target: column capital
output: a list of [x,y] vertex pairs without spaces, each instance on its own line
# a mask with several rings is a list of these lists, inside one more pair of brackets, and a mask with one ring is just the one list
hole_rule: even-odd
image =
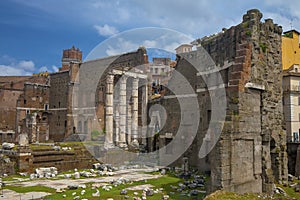
[[114,75],[112,74],[108,74],[106,77],[106,82],[109,83],[113,83],[114,79]]

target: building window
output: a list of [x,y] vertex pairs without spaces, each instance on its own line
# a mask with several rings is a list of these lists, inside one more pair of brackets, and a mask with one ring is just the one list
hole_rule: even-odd
[[44,110],[46,110],[47,111],[49,107],[49,105],[47,104],[44,105]]
[[25,99],[24,101],[24,105],[26,105],[27,101]]
[[293,142],[298,142],[299,140],[298,136],[298,132],[293,132],[292,141]]
[[158,74],[158,68],[155,68],[155,74]]

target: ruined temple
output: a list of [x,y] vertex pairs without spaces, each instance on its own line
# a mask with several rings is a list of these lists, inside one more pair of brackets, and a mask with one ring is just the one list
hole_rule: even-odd
[[[188,137],[193,128],[192,122],[195,117],[194,109],[198,108],[194,106],[181,107],[180,98],[197,98],[200,112],[199,128],[191,146],[185,152],[182,157],[188,157],[190,165],[211,173],[211,191],[219,189],[241,193],[250,192],[272,192],[273,184],[277,181],[287,180],[287,168],[286,135],[283,120],[282,95],[282,71],[281,40],[282,28],[269,19],[261,22],[262,15],[259,11],[254,9],[247,12],[243,17],[243,21],[239,24],[214,35],[202,38],[192,42],[198,44],[198,51],[177,54],[177,63],[175,70],[185,78],[193,89],[189,93],[185,92],[179,98],[174,98],[174,92],[170,91],[159,103],[167,109],[167,121],[157,137],[150,144],[150,149],[157,148],[152,145],[159,142],[159,148],[162,148],[175,138],[178,129],[183,126],[183,131]],[[219,111],[214,108],[218,102],[217,98],[223,98],[218,95],[217,89],[225,89],[226,106],[225,121],[217,121],[212,118]],[[203,71],[196,70],[195,65],[209,59],[205,54],[209,55],[218,70],[210,70],[209,66],[203,67]],[[172,76],[168,84],[170,88],[174,84],[180,87],[185,83],[176,81],[176,76]],[[199,152],[202,146],[207,146],[207,156],[200,159]],[[215,80],[218,74],[222,77],[221,81]],[[211,144],[217,142],[210,153]],[[174,164],[179,164],[182,159],[178,159]],[[174,152],[179,145],[175,145]],[[173,152],[166,147],[166,151]],[[219,130],[222,135],[217,135]]]

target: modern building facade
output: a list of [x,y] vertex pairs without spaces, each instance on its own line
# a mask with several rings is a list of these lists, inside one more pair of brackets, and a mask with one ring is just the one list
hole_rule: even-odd
[[282,37],[282,57],[283,79],[283,101],[285,121],[288,142],[299,142],[300,126],[300,71],[299,67],[300,63],[299,33],[299,32],[295,30],[291,30],[284,33]]

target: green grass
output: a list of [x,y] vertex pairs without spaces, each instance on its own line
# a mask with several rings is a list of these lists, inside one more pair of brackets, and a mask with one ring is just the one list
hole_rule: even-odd
[[[257,196],[261,196],[263,195],[255,194],[242,194],[244,195],[234,193],[232,192],[218,191],[210,195],[205,199],[208,200],[220,200],[218,199],[227,200],[259,200],[264,199]],[[293,199],[300,200],[300,193],[298,193],[294,192],[294,189],[286,187],[280,186],[280,187],[284,189],[288,196],[285,197],[282,195],[277,194],[275,195],[271,198],[264,198],[266,200],[276,199],[277,200],[289,200]]]
[[18,179],[24,179],[29,178],[28,174],[27,176],[15,175],[9,175],[11,176],[3,177],[2,180],[5,181],[16,181]]
[[18,193],[36,192],[41,192],[54,193],[55,191],[56,190],[48,187],[42,186],[30,186],[26,187],[22,186],[17,186],[7,185],[3,187],[3,189],[7,189],[12,190]]
[[259,195],[251,194],[247,194],[241,195],[234,193],[230,192],[218,191],[210,195],[205,199],[208,200],[261,200],[261,198],[256,197]]
[[31,150],[35,151],[38,150],[52,150],[52,146],[40,145],[30,144],[29,146]]
[[[146,184],[150,184],[154,186],[152,189],[156,189],[163,188],[165,189],[161,193],[155,194],[152,196],[147,197],[147,200],[161,200],[161,199],[164,194],[169,194],[170,198],[175,200],[180,199],[184,200],[193,199],[192,197],[180,196],[177,191],[177,194],[171,187],[171,185],[176,185],[180,182],[182,182],[182,180],[178,178],[174,177],[171,177],[166,175],[157,179],[152,179],[145,181],[140,181],[131,183],[124,185],[120,185],[116,187],[113,187],[113,189],[109,191],[105,191],[101,188],[97,189],[100,191],[100,199],[103,199],[112,198],[115,200],[123,200],[125,195],[120,195],[120,191],[123,189],[134,186]],[[45,198],[50,200],[62,199],[64,194],[68,196],[65,199],[73,199],[72,193],[76,191],[76,196],[80,196],[81,198],[94,199],[99,199],[99,197],[92,197],[92,193],[94,193],[97,191],[95,189],[91,189],[91,183],[85,185],[87,185],[86,193],[82,196],[81,197],[80,193],[83,189],[70,190],[66,190],[66,192],[62,193],[56,193]],[[134,197],[134,193],[135,191],[129,191],[128,189],[128,192],[127,196]],[[199,196],[194,198],[198,199],[200,199],[203,197],[199,195],[197,195]],[[137,196],[141,197],[142,191],[137,191],[140,194]],[[170,192],[175,192],[175,194],[171,196]]]
[[[300,200],[300,193],[295,192],[293,188],[287,187],[282,186],[284,185],[276,185],[282,188],[286,192],[288,196],[295,199]],[[293,182],[295,182],[295,183],[299,182],[299,180]]]

